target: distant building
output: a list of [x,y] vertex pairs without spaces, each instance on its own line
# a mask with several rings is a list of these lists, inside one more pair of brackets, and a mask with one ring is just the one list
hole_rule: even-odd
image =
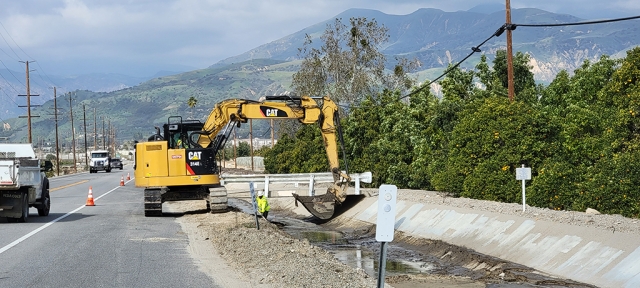
[[[253,140],[253,150],[257,150],[265,146],[270,147],[271,147],[271,139],[267,139],[255,138]],[[242,142],[249,144],[251,144],[249,139],[237,139],[237,143],[235,143],[235,146]],[[228,144],[229,145],[234,145],[234,143],[233,139],[231,139],[227,142]],[[277,143],[277,139],[275,139],[273,144],[275,145]]]

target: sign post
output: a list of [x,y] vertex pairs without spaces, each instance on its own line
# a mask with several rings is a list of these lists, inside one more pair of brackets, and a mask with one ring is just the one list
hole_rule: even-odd
[[251,200],[255,217],[257,230],[261,229],[260,228],[259,225],[259,221],[257,209],[257,203],[256,196],[254,188],[254,183],[252,182],[249,183],[250,188]]
[[522,168],[516,168],[516,180],[522,180],[522,190],[523,212],[525,212],[526,206],[526,200],[525,185],[525,181],[531,179],[531,168],[525,168],[525,164],[522,164]]
[[386,265],[386,243],[393,241],[396,211],[397,187],[394,185],[389,185],[385,184],[380,186],[378,197],[378,210],[376,228],[376,241],[381,242],[381,249],[379,261],[379,266],[377,286],[379,288],[383,288],[384,284]]

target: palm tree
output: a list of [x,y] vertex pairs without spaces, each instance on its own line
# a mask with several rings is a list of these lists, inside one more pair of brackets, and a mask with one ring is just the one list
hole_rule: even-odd
[[192,96],[188,99],[187,104],[191,109],[191,117],[189,118],[193,119],[193,109],[197,104],[197,99],[194,97]]

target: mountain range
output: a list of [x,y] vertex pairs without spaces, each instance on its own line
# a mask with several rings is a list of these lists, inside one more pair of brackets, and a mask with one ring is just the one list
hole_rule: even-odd
[[[330,19],[232,57],[227,58],[204,69],[179,73],[165,72],[158,77],[136,78],[113,74],[97,74],[72,77],[56,77],[54,82],[77,91],[71,94],[75,112],[81,110],[83,105],[89,109],[88,119],[108,119],[119,132],[119,137],[131,139],[152,133],[153,127],[165,122],[169,115],[181,115],[186,118],[205,119],[213,105],[223,99],[234,98],[256,99],[261,96],[278,94],[290,91],[291,77],[299,67],[298,48],[302,47],[306,34],[317,41],[328,25],[338,18],[347,24],[350,17],[365,17],[389,28],[389,41],[380,48],[390,62],[398,56],[419,60],[422,66],[415,76],[420,82],[440,75],[449,64],[455,63],[469,54],[472,49],[493,35],[505,22],[505,11],[495,11],[494,7],[477,7],[468,11],[446,12],[436,9],[420,9],[408,15],[389,15],[376,10],[350,9]],[[640,44],[640,19],[603,24],[553,27],[518,27],[513,33],[513,51],[528,53],[531,57],[531,65],[537,81],[548,84],[560,70],[573,71],[586,60],[597,61],[602,54],[622,58],[627,50]],[[10,87],[25,87],[21,82],[23,72],[0,70],[0,95],[13,101],[0,101],[0,109],[5,112],[1,118],[12,127],[0,133],[0,137],[8,137],[16,141],[24,141],[26,120],[17,116],[27,114],[23,108],[16,107],[25,103],[24,99],[18,99],[19,92]],[[586,21],[572,15],[558,14],[531,8],[512,10],[512,22],[518,24],[558,24]],[[40,117],[34,119],[34,132],[44,139],[54,139],[52,122],[53,100],[40,96],[39,103],[43,106],[32,108]],[[505,33],[490,40],[480,48],[491,60],[496,52],[506,47]],[[31,93],[47,95],[51,85],[40,84],[42,81],[31,82]],[[61,129],[70,129],[68,111],[58,103]],[[462,68],[473,68],[480,58],[477,53],[462,64]],[[199,100],[195,108],[189,108],[186,103],[191,96]],[[66,108],[70,104],[66,96]],[[94,107],[97,115],[93,115]]]

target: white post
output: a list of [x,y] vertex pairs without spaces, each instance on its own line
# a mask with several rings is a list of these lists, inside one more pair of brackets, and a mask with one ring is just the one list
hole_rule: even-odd
[[522,182],[522,196],[523,204],[522,202],[523,212],[525,212],[526,208],[526,202],[525,185],[525,181],[527,181],[523,179]]
[[522,168],[516,168],[516,180],[522,180],[522,194],[523,208],[523,212],[525,212],[526,206],[526,200],[525,185],[525,181],[531,179],[531,168],[525,168],[525,164],[522,164]]
[[314,175],[312,174],[310,175],[309,188],[309,196],[314,196]]
[[360,195],[360,175],[359,174],[355,177],[354,182],[355,180],[355,195]]
[[264,189],[265,195],[266,197],[270,197],[271,195],[269,193],[269,177],[267,174],[265,177]]

